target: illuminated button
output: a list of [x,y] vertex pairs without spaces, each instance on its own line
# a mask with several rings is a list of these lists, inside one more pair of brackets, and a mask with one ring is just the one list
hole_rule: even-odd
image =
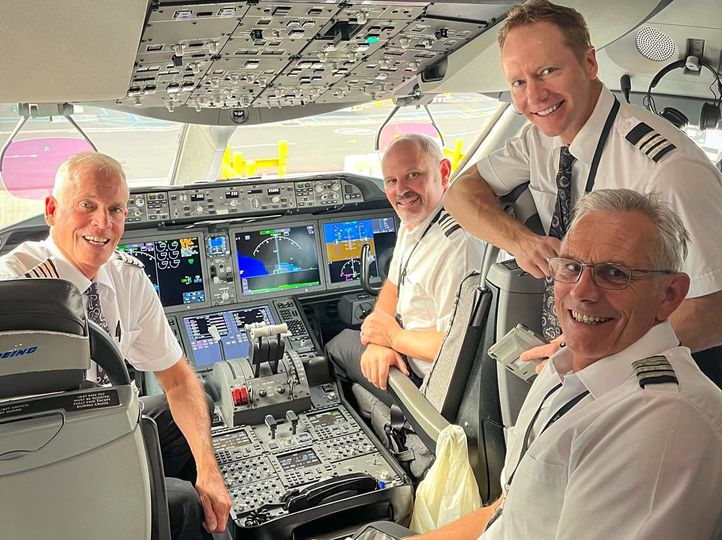
[[249,399],[248,398],[248,392],[246,387],[244,386],[243,386],[238,389],[239,390],[239,394],[240,404],[244,405],[248,404]]
[[240,388],[234,388],[232,391],[232,396],[233,404],[237,406],[241,404],[241,392]]

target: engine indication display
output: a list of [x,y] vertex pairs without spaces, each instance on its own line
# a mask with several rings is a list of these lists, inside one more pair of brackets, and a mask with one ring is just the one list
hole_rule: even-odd
[[206,302],[206,292],[204,284],[202,262],[200,256],[200,247],[202,242],[198,236],[190,235],[152,241],[147,241],[119,244],[117,249],[125,252],[137,258],[143,263],[145,270],[161,300],[164,307],[200,304]]

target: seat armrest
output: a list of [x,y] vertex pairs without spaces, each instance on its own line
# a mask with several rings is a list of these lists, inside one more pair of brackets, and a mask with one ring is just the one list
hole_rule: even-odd
[[450,424],[426,398],[410,379],[393,366],[389,371],[388,389],[395,402],[402,410],[408,422],[430,451],[435,452],[436,445],[441,431]]

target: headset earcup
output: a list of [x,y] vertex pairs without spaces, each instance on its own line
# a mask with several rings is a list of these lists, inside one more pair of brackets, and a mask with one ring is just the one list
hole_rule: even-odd
[[683,129],[689,122],[688,118],[683,113],[676,109],[669,107],[665,107],[659,116],[661,116],[666,119],[679,129]]
[[702,106],[700,113],[700,119],[699,126],[701,130],[712,129],[716,129],[720,121],[720,117],[721,115],[719,107],[711,103],[705,102]]

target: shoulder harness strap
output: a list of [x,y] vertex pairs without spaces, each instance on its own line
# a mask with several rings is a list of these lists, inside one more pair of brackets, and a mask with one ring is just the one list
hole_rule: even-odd
[[649,158],[656,163],[660,161],[666,154],[676,149],[676,146],[644,122],[640,122],[628,133],[625,138]]
[[27,278],[60,278],[59,274],[52,258],[48,258],[36,266],[32,268],[22,275]]
[[115,259],[122,262],[126,264],[132,265],[143,269],[145,268],[142,262],[138,259],[132,256],[127,253],[122,251],[116,250],[115,253]]
[[678,380],[672,367],[666,357],[659,355],[636,361],[632,363],[633,370],[638,380],[640,387],[643,388],[647,385],[670,383],[678,384]]

